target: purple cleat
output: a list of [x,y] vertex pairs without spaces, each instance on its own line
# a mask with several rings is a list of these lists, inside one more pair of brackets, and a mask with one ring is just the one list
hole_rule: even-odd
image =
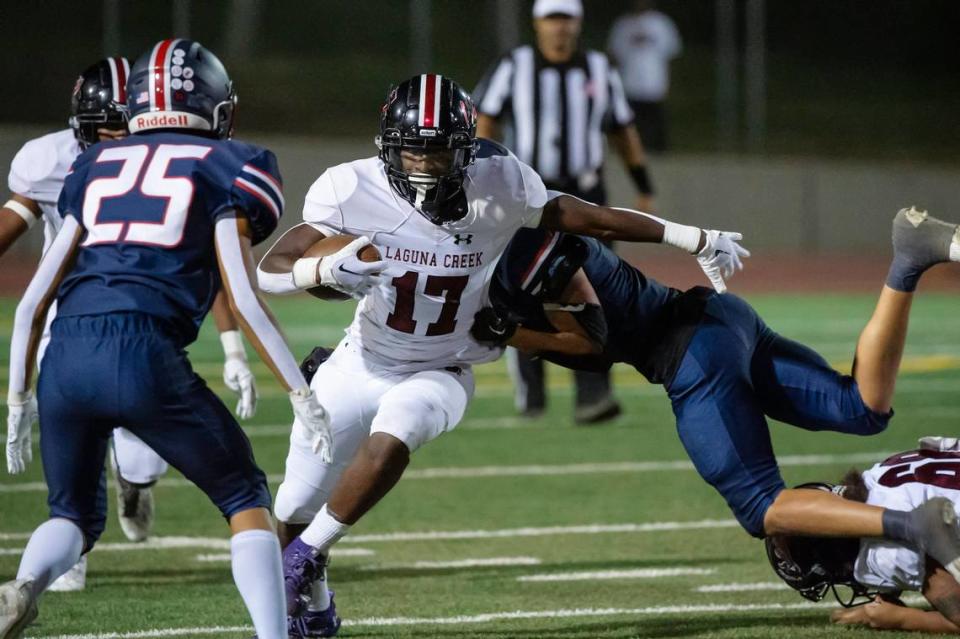
[[334,593],[330,589],[330,606],[324,611],[305,611],[302,616],[288,618],[288,632],[290,639],[296,639],[318,637],[332,637],[336,635],[341,624],[341,619],[336,613],[336,609],[334,601]]
[[287,615],[291,617],[298,617],[304,612],[306,604],[309,602],[311,585],[317,579],[323,576],[327,561],[327,557],[319,553],[316,548],[308,545],[297,536],[283,551],[282,560],[287,608]]

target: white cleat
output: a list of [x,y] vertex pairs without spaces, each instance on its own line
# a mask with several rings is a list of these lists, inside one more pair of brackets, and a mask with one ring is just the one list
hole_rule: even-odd
[[78,562],[49,586],[47,591],[58,592],[75,592],[84,590],[85,586],[87,567],[87,558],[85,554]]
[[117,507],[119,523],[124,534],[130,542],[143,542],[151,535],[154,519],[154,502],[151,487],[133,484],[124,479],[119,471],[114,454],[110,456],[111,464],[117,484]]
[[32,589],[32,580],[14,580],[0,585],[0,639],[21,639],[25,628],[36,619],[38,612]]

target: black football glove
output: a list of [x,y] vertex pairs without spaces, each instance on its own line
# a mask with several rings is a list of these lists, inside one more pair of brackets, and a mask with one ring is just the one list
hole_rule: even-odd
[[478,342],[485,345],[495,347],[503,346],[515,333],[518,325],[516,321],[500,313],[492,307],[484,307],[474,315],[474,322],[470,330],[471,336]]
[[308,385],[311,383],[313,377],[319,368],[332,354],[334,349],[321,346],[316,346],[310,353],[300,364],[300,369]]

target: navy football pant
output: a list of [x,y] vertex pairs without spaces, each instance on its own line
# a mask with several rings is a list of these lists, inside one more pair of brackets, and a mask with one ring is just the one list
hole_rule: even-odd
[[111,431],[122,424],[205,492],[226,518],[253,507],[271,507],[271,498],[264,474],[255,464],[250,443],[231,413],[192,369],[185,352],[154,317],[137,313],[119,313],[106,315],[56,318],[52,326],[52,335],[37,384],[40,409],[41,452],[48,489],[49,516],[70,519],[84,532],[88,551],[104,530],[106,511],[105,455]]
[[816,352],[769,329],[748,303],[733,295],[714,295],[707,303],[704,319],[692,338],[676,374],[667,389],[677,421],[680,438],[700,475],[721,493],[743,527],[754,536],[762,537],[764,515],[784,486],[773,451],[766,416],[813,431],[826,430],[858,435],[872,435],[884,430],[892,414],[878,414],[865,406],[853,377],[836,372]]

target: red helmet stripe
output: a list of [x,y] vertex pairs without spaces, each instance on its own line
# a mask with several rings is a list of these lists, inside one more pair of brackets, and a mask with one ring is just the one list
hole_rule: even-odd
[[119,57],[109,58],[111,62],[111,69],[113,73],[114,87],[114,101],[120,104],[126,104],[127,100],[126,93],[126,83],[128,72],[127,67],[128,63],[125,58]]
[[420,114],[420,120],[419,124],[424,127],[432,128],[437,126],[439,121],[439,104],[440,84],[441,76],[432,74],[425,74],[421,76],[421,86],[419,110]]
[[150,83],[151,87],[151,100],[153,104],[154,110],[167,110],[167,93],[169,89],[169,67],[168,55],[175,40],[169,39],[157,43],[151,56],[151,78]]

